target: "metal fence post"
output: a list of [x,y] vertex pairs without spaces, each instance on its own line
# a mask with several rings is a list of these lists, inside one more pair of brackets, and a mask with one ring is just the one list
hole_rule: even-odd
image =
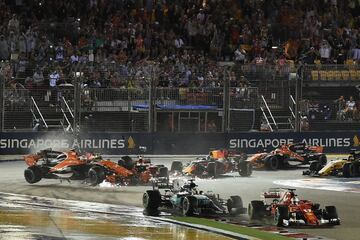
[[295,128],[295,132],[301,132],[301,128],[300,123],[301,125],[300,116],[301,118],[299,111],[300,111],[299,104],[302,97],[302,83],[304,70],[304,68],[301,62],[299,66],[297,69],[296,83],[295,90]]
[[154,87],[155,75],[155,71],[154,66],[152,66],[151,71],[151,77],[149,85],[149,108],[148,125],[148,132],[152,133],[153,131],[154,133],[154,112],[155,108],[154,103]]
[[4,118],[5,110],[4,99],[5,83],[5,79],[1,72],[0,74],[0,132],[3,132],[4,130]]
[[81,110],[81,77],[82,73],[79,70],[81,69],[77,66],[76,68],[74,80],[74,123],[74,135],[77,137],[80,131]]
[[228,76],[228,71],[225,67],[223,78],[224,76],[224,85],[223,89],[224,93],[223,96],[223,111],[222,132],[228,132],[229,130],[229,107],[230,103],[229,98],[230,97],[229,92],[229,83],[230,79]]

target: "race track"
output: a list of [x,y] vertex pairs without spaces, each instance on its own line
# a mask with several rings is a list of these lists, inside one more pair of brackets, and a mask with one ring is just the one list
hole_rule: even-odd
[[[331,187],[342,181],[333,178],[330,187],[323,187],[319,191],[319,181],[315,179],[306,180],[310,178],[301,175],[302,169],[292,169],[273,172],[265,171],[254,171],[252,176],[247,178],[240,177],[236,172],[217,179],[197,179],[196,183],[199,185],[199,189],[216,193],[225,198],[234,195],[240,195],[246,205],[252,200],[259,199],[261,192],[271,187],[285,187],[288,185],[296,186],[298,194],[300,198],[308,199],[321,204],[321,206],[332,205],[336,205],[341,221],[341,225],[331,228],[301,228],[301,232],[327,237],[333,239],[344,239],[355,240],[359,239],[360,233],[359,223],[360,221],[360,195],[355,191],[343,191],[338,188],[334,189]],[[112,204],[123,204],[135,206],[141,206],[141,198],[144,190],[150,188],[145,186],[127,187],[90,187],[78,182],[63,182],[61,183],[57,180],[43,180],[36,184],[32,185],[26,183],[23,177],[23,171],[26,167],[24,162],[20,161],[14,162],[0,162],[0,192],[20,193],[29,195],[42,196],[63,199],[78,200],[100,202]],[[170,164],[174,160],[180,159],[175,156],[150,159],[155,164],[164,164],[170,168]],[[360,188],[357,183],[360,179],[352,179],[352,189]],[[302,188],[309,187],[307,183],[317,181],[311,188]]]

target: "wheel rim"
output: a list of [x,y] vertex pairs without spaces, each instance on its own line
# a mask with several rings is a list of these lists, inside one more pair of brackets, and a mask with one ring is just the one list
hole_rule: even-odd
[[277,209],[274,216],[274,221],[276,225],[278,225],[282,223],[279,223],[279,210]]
[[277,169],[278,165],[278,161],[277,158],[273,157],[271,160],[271,165],[272,169]]
[[253,213],[253,208],[251,204],[249,204],[248,209],[248,214],[251,220],[252,219],[254,218]]
[[185,198],[183,204],[183,210],[185,214],[188,212],[189,208],[189,202],[187,198]]
[[252,173],[252,168],[251,164],[247,164],[247,174],[249,177]]
[[354,177],[355,175],[355,169],[353,164],[352,163],[349,167],[349,172],[351,177]]
[[146,209],[148,206],[149,198],[147,193],[146,192],[143,196],[143,205]]
[[92,171],[90,171],[89,174],[89,178],[91,183],[93,184],[97,184],[97,178],[96,173],[95,173]]

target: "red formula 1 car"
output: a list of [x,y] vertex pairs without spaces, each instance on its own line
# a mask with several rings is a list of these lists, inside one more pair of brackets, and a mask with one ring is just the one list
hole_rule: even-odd
[[24,172],[24,177],[27,182],[32,184],[38,182],[43,178],[49,179],[72,180],[85,180],[87,177],[89,169],[92,167],[92,162],[98,159],[99,156],[87,153],[88,154],[82,155],[74,150],[70,150],[66,152],[54,151],[51,149],[46,149],[34,154],[30,154],[23,157],[28,167]]
[[248,212],[250,220],[261,219],[267,216],[272,218],[275,224],[278,226],[305,225],[311,226],[328,225],[340,225],[340,220],[335,206],[326,206],[325,209],[320,209],[320,205],[307,200],[300,200],[295,193],[295,189],[289,189],[275,188],[270,190],[267,192],[263,193],[264,200],[256,201],[251,201],[248,208]]
[[203,177],[212,177],[216,178],[220,175],[236,171],[242,176],[250,176],[252,173],[252,166],[246,159],[246,154],[240,153],[236,153],[223,149],[217,150],[210,151],[209,155],[205,157],[200,157],[190,162],[183,166],[182,162],[178,161],[174,161],[171,166],[171,172],[174,172],[192,176]]
[[156,178],[159,181],[165,181],[165,182],[169,180],[168,173],[168,169],[162,165],[153,165],[149,159],[145,159],[140,156],[138,160],[134,161],[130,156],[124,156],[116,163],[109,160],[104,160],[98,161],[93,163],[93,165],[89,170],[89,180],[90,184],[94,186],[99,184],[104,181],[104,180],[113,184],[120,185],[125,185],[146,184],[150,182],[152,178]]
[[255,154],[248,159],[256,169],[261,169],[276,170],[281,168],[285,168],[291,166],[303,164],[308,164],[312,161],[318,161],[326,164],[327,160],[326,156],[323,152],[323,146],[308,146],[304,143],[296,143],[294,144],[290,144],[282,145],[274,150],[270,152],[264,152]]

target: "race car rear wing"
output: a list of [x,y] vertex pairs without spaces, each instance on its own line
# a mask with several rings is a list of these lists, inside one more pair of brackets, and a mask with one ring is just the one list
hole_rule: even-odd
[[262,195],[265,199],[270,198],[281,198],[284,194],[284,193],[288,191],[293,192],[297,189],[293,189],[289,188],[290,189],[284,188],[270,188],[268,191],[263,193]]

